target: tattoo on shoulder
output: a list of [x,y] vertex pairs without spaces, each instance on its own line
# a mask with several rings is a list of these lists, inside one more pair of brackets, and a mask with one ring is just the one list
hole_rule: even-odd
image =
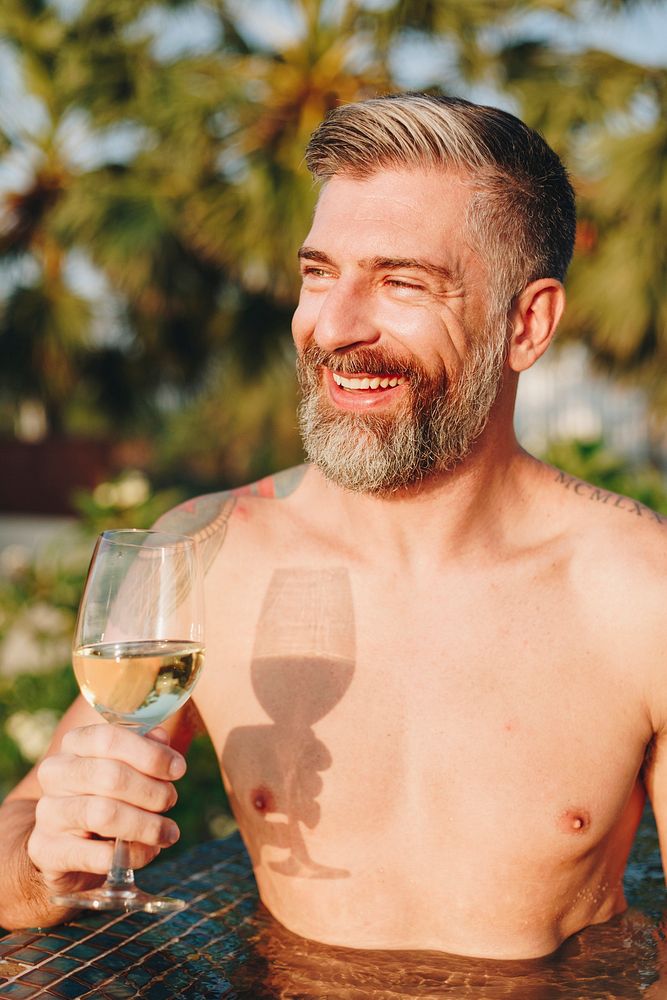
[[271,499],[280,499],[288,497],[297,489],[304,477],[308,468],[306,463],[266,477],[255,483],[233,490],[235,496],[249,495]]
[[270,499],[282,499],[294,492],[304,477],[308,466],[302,465],[267,477],[253,484],[232,490],[200,496],[184,502],[162,517],[158,523],[161,528],[195,537],[200,545],[205,573],[210,568],[225,539],[228,524],[239,497],[252,496]]
[[659,513],[631,498],[602,489],[557,469],[554,481],[576,495],[606,506],[612,508],[623,510],[635,516],[642,518],[647,518],[662,526],[667,525],[667,516]]
[[232,491],[204,495],[186,501],[163,516],[158,523],[160,528],[184,534],[195,538],[199,543],[205,573],[209,569],[225,538],[228,523],[237,500]]

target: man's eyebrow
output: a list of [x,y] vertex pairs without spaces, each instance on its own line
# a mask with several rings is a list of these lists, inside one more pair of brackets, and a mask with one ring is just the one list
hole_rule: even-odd
[[334,262],[326,253],[307,246],[303,246],[298,249],[297,255],[300,260],[309,260],[333,266]]
[[365,262],[371,269],[376,270],[386,269],[391,270],[406,269],[421,270],[433,276],[450,282],[456,280],[456,276],[452,270],[446,266],[437,264],[431,261],[420,258],[392,257],[376,256]]
[[[448,267],[420,258],[374,256],[360,261],[361,266],[370,270],[393,270],[404,269],[421,270],[437,278],[450,282],[458,280],[455,273]],[[298,254],[299,259],[313,261],[334,267],[334,261],[324,252],[308,246],[304,246],[299,249]]]

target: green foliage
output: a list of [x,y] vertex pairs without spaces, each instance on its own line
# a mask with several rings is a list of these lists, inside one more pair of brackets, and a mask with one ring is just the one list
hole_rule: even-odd
[[[398,88],[401,48],[408,41],[438,46],[443,58],[422,86],[467,95],[473,87],[491,87],[545,134],[567,160],[580,195],[581,222],[564,333],[586,339],[607,369],[634,373],[650,390],[655,407],[667,405],[661,374],[667,352],[665,275],[665,70],[637,65],[603,52],[561,48],[533,28],[531,0],[390,0],[386,3],[285,0],[283,30],[271,32],[240,3],[83,0],[66,12],[58,4],[5,0],[0,7],[0,34],[13,51],[26,89],[42,110],[0,132],[0,158],[23,156],[25,182],[0,196],[0,257],[20,278],[9,282],[0,307],[0,410],[18,407],[23,399],[41,399],[52,431],[88,427],[98,433],[151,433],[185,409],[180,452],[164,440],[160,457],[173,453],[172,479],[187,448],[198,449],[194,412],[207,410],[215,377],[225,382],[225,406],[233,410],[283,371],[290,313],[297,291],[296,249],[308,228],[316,194],[302,160],[310,131],[336,103]],[[274,433],[258,404],[248,442],[261,438],[269,469],[289,464],[298,448],[296,432],[282,433],[292,402],[287,391],[275,404],[285,408]],[[209,19],[208,40],[161,55],[161,33],[184,11]],[[539,10],[561,19],[576,36],[577,19],[634,6],[630,0],[591,0],[584,13],[574,0],[548,0]],[[207,464],[218,483],[234,482],[254,472],[227,452],[229,437],[215,445]],[[95,267],[104,290],[89,294],[72,280],[74,259]]]
[[117,528],[150,528],[161,515],[185,498],[181,489],[170,489],[153,492],[147,479],[140,471],[126,470],[113,481],[101,483],[92,492],[76,491],[74,498],[74,505],[79,514],[82,532],[93,537],[102,531]]
[[643,386],[655,411],[665,413],[667,398],[663,375],[667,358],[667,298],[665,282],[667,251],[663,234],[667,218],[667,68],[639,65],[602,51],[565,52],[543,37],[508,44],[499,54],[500,82],[518,101],[521,115],[528,123],[542,131],[568,164],[578,197],[579,220],[577,244],[568,283],[568,306],[562,326],[562,337],[586,342],[596,363],[617,378],[626,377]]
[[[53,721],[61,716],[77,695],[78,688],[70,666],[62,667],[38,675],[27,673],[11,678],[0,677],[0,797],[4,797],[23,776],[33,762],[24,756],[17,741],[10,736],[7,730],[7,721],[21,712],[33,717],[38,713],[48,710],[53,713]],[[33,721],[33,726],[39,725],[40,717]]]

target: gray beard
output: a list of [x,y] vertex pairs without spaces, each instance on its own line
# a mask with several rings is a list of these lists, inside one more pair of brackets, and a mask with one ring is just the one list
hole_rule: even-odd
[[[331,481],[347,490],[377,495],[389,495],[403,488],[416,485],[435,473],[451,470],[467,456],[486,424],[500,387],[506,348],[506,321],[494,322],[481,331],[465,359],[461,372],[451,381],[444,371],[435,377],[422,368],[405,363],[381,350],[365,348],[339,356],[322,351],[315,346],[308,346],[297,359],[297,373],[302,394],[298,412],[299,426],[307,458]],[[322,387],[321,365],[350,376],[359,373],[404,375],[408,379],[404,402],[390,414],[347,413],[333,408]]]

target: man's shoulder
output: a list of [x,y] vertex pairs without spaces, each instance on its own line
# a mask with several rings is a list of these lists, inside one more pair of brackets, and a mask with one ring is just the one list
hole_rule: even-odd
[[[547,467],[550,479],[550,494],[541,496],[554,526],[555,551],[559,553],[567,616],[563,625],[584,637],[588,656],[604,664],[621,684],[633,679],[628,691],[640,692],[645,703],[655,702],[656,682],[662,685],[664,670],[665,611],[667,604],[667,516],[631,497],[591,483],[570,474]],[[661,697],[661,716],[667,717],[667,702]]]
[[221,546],[231,522],[240,515],[245,524],[264,514],[267,508],[266,502],[285,500],[296,492],[308,469],[308,465],[301,465],[265,477],[253,483],[232,489],[200,495],[185,501],[162,516],[156,525],[162,530],[168,530],[196,538],[199,543],[206,566],[210,565]]
[[[560,487],[563,497],[568,493],[573,501],[573,511],[577,511],[581,520],[595,522],[611,530],[638,529],[637,537],[641,536],[643,529],[647,528],[652,538],[663,537],[667,540],[667,515],[655,510],[633,497],[612,491],[604,487],[590,483],[555,467],[548,467],[554,487]],[[650,529],[660,529],[655,533]],[[603,514],[602,520],[598,515]]]
[[667,516],[634,498],[591,483],[556,468],[550,468],[554,497],[580,562],[588,562],[592,572],[599,573],[611,572],[617,577],[622,574],[629,585],[634,580],[648,582],[666,583],[665,569],[667,554]]

